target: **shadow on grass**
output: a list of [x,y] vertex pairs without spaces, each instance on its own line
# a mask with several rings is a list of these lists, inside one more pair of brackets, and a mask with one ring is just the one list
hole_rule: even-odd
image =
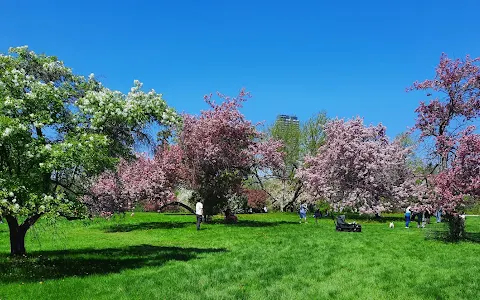
[[[110,225],[103,230],[108,233],[119,232],[128,232],[138,230],[165,229],[183,228],[189,226],[195,226],[194,220],[191,222],[149,222],[126,224],[118,224]],[[218,225],[218,224],[231,226],[242,227],[270,227],[287,224],[297,224],[297,222],[289,221],[267,222],[269,221],[242,220],[237,221],[239,222],[233,224],[227,223],[222,219],[215,219],[201,224],[209,224]]]
[[189,226],[195,226],[195,222],[192,218],[192,222],[144,222],[140,223],[122,224],[116,224],[110,225],[104,228],[104,231],[108,233],[117,232],[128,232],[138,230],[164,229],[183,228]]
[[[374,215],[370,215],[362,214],[364,215],[347,213],[345,214],[347,219],[359,220],[367,222],[378,222],[382,223],[397,222],[404,222],[406,217],[402,216],[385,216],[375,217]],[[336,214],[341,215],[341,212]]]
[[187,212],[189,213],[161,213],[164,215],[181,216],[195,216],[195,214],[191,213]]
[[426,233],[425,239],[428,240],[434,240],[441,241],[446,243],[467,242],[480,243],[480,233],[478,232],[466,232],[464,237],[460,238],[460,240],[456,241],[451,239],[448,234],[448,230],[431,230]]
[[270,227],[288,224],[298,224],[298,222],[290,221],[264,222],[266,221],[245,220],[240,220],[239,219],[237,223],[227,223],[222,219],[217,219],[210,221],[206,224],[219,224],[237,227]]
[[0,269],[2,273],[0,277],[0,282],[6,283],[19,282],[37,282],[52,279],[57,279],[71,277],[82,277],[92,275],[105,275],[111,273],[117,273],[123,270],[141,268],[146,266],[151,267],[161,266],[167,262],[172,260],[181,261],[186,261],[198,258],[199,255],[206,253],[215,253],[226,252],[227,250],[223,248],[206,248],[208,249],[194,248],[166,247],[147,245],[139,245],[120,248],[92,249],[84,249],[60,251],[46,251],[32,252],[27,258],[20,258],[0,257]]

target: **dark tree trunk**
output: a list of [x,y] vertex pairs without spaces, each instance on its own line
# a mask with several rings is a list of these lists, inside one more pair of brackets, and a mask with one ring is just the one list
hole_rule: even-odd
[[283,207],[283,211],[286,212],[291,207],[293,212],[293,204],[295,203],[302,192],[303,183],[300,181],[298,181],[297,184],[294,194],[292,197],[292,199]]
[[465,237],[465,220],[457,214],[447,214],[445,218],[447,219],[448,223],[449,232],[448,233],[448,240],[451,241],[455,242],[459,241]]
[[173,206],[175,205],[180,206],[184,208],[190,212],[190,213],[194,214],[196,213],[195,210],[183,203],[177,201],[173,201],[163,205],[159,208],[158,207],[158,211],[159,211],[168,206]]
[[25,239],[26,233],[31,226],[40,218],[41,214],[36,214],[29,217],[25,220],[23,224],[19,225],[18,221],[17,221],[16,217],[10,216],[5,216],[9,227],[10,234],[10,238],[11,256],[20,256],[26,254],[25,243]]
[[16,219],[17,218],[7,216],[6,218],[9,226],[10,234],[10,241],[11,255],[14,256],[24,255],[26,254],[25,245],[25,240],[26,230],[19,225]]

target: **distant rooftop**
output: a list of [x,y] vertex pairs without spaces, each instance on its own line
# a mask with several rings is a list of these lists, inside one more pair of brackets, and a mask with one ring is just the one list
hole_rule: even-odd
[[292,115],[288,115],[282,114],[277,116],[277,120],[280,120],[288,122],[299,122],[298,118],[296,117],[298,116]]
[[281,114],[282,115],[278,115],[277,118],[287,119],[291,119],[294,120],[298,119],[297,116],[293,115],[289,115]]

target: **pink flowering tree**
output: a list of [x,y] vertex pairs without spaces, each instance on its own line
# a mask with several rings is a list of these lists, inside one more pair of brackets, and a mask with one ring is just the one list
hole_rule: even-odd
[[432,171],[425,179],[430,188],[422,204],[425,208],[433,210],[441,208],[451,222],[458,223],[454,219],[458,219],[457,212],[463,208],[467,200],[473,200],[478,199],[479,194],[478,183],[480,174],[479,167],[479,153],[478,142],[480,138],[471,125],[480,115],[480,58],[473,59],[468,56],[463,60],[458,59],[453,60],[442,54],[434,79],[428,79],[422,82],[415,82],[408,90],[426,91],[427,95],[434,98],[427,103],[422,101],[416,111],[418,115],[414,129],[418,130],[423,141],[431,144],[429,156],[433,166]]
[[256,209],[262,209],[266,206],[266,202],[269,196],[267,192],[261,189],[243,189],[242,193],[247,196],[247,202],[249,207]]
[[434,179],[435,187],[435,191],[438,196],[439,205],[447,211],[455,211],[459,204],[480,195],[480,135],[476,134],[466,134],[459,139],[455,158],[452,162],[449,168],[439,173]]
[[310,156],[305,159],[305,165],[298,175],[302,178],[308,191],[312,194],[327,201],[335,211],[341,211],[347,208],[363,213],[373,213],[392,210],[401,206],[407,202],[414,189],[415,181],[412,173],[408,167],[407,160],[410,149],[402,147],[399,141],[390,142],[386,134],[386,128],[381,125],[365,127],[361,118],[346,121],[337,119],[328,122],[325,127],[326,142],[319,150],[315,156]]
[[160,146],[152,159],[144,155],[140,155],[135,159],[130,161],[122,160],[118,165],[116,171],[107,171],[103,173],[93,181],[88,195],[84,196],[83,201],[90,209],[91,213],[107,217],[117,212],[123,213],[130,210],[134,209],[137,203],[157,207],[174,200],[174,190],[178,183],[185,177],[185,173],[182,167],[182,153],[177,146],[166,146],[162,148]]
[[279,168],[282,164],[281,143],[264,137],[250,121],[246,120],[244,116],[239,110],[244,102],[251,96],[242,89],[238,96],[233,98],[218,94],[222,103],[216,104],[211,95],[205,96],[205,102],[210,106],[209,110],[202,111],[199,116],[189,115],[183,115],[183,126],[179,129],[178,144],[183,153],[183,168],[188,171],[185,182],[188,187],[194,190],[204,201],[205,214],[210,215],[216,212],[227,204],[228,195],[238,194],[243,179],[250,175],[255,168],[265,170],[272,168]]
[[142,156],[131,162],[122,162],[115,172],[107,172],[101,175],[92,186],[90,195],[85,200],[99,214],[107,215],[132,209],[138,201],[147,201],[150,206],[159,206],[174,200],[174,188],[181,186],[194,190],[204,201],[204,210],[206,215],[211,215],[226,206],[229,196],[239,193],[242,181],[255,168],[266,170],[270,168],[279,168],[282,164],[282,156],[279,150],[282,143],[265,139],[252,123],[246,120],[239,110],[243,102],[250,96],[242,90],[238,97],[232,98],[218,94],[223,103],[217,105],[209,95],[204,98],[210,108],[197,116],[184,114],[182,124],[178,129],[177,144],[158,151],[153,159]]

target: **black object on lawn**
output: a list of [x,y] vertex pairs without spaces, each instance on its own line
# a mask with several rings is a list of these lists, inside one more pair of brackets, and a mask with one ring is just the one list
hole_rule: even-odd
[[352,223],[347,223],[345,220],[345,215],[339,215],[336,220],[335,223],[337,232],[338,231],[342,231],[357,232],[361,232],[361,226],[360,224]]

